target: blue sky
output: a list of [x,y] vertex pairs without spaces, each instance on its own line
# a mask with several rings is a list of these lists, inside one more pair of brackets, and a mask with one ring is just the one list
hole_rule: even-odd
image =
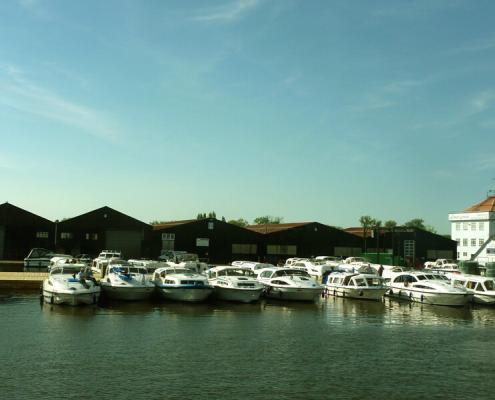
[[342,227],[357,226],[361,215],[400,222],[421,217],[441,233],[449,232],[448,212],[459,211],[485,198],[488,189],[495,188],[495,113],[495,43],[495,2],[462,0],[356,1],[226,0],[212,1],[92,1],[5,0],[0,2],[0,202],[7,201],[52,220],[75,216],[106,205],[144,221],[194,218],[200,212],[216,211],[218,217],[251,219],[263,215],[281,216],[285,222],[316,221]]

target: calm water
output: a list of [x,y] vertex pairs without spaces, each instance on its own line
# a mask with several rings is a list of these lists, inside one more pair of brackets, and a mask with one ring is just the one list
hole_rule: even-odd
[[252,305],[223,303],[191,305],[176,303],[109,304],[103,307],[72,308],[46,305],[41,308],[36,294],[0,294],[0,368],[1,398],[6,399],[189,399],[194,397],[214,399],[425,399],[495,399],[495,308],[469,308],[461,309],[386,301],[382,303],[363,302],[330,298],[317,304],[277,303],[263,302]]

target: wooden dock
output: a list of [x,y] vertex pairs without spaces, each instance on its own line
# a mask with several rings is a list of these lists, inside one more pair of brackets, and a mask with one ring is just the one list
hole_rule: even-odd
[[0,272],[0,289],[39,289],[44,279],[48,277],[48,272]]

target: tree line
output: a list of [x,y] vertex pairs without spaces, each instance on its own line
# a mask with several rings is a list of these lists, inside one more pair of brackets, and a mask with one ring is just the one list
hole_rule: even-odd
[[[397,227],[398,223],[394,220],[387,220],[383,222],[368,215],[359,217],[359,221],[363,229],[363,233],[365,237],[372,230],[380,228],[384,228],[391,229]],[[278,224],[283,223],[283,217],[265,215],[253,219],[252,223],[243,218],[227,220],[222,215],[221,220],[237,226],[244,227],[251,225]],[[402,224],[401,226],[409,228],[417,228],[434,233],[438,233],[432,225],[427,225],[423,219],[419,218],[415,218]],[[202,219],[217,218],[217,215],[215,211],[197,213],[196,219],[200,220]],[[152,225],[157,225],[168,222],[166,221],[160,221],[156,220],[149,223]]]
[[[251,225],[276,224],[282,223],[283,219],[282,217],[276,217],[268,215],[258,217],[253,220],[252,224],[247,220],[243,218],[233,219],[227,221],[222,215],[221,221],[230,223],[237,226],[244,227]],[[204,219],[217,218],[216,211],[211,211],[207,213],[205,212],[197,214],[196,219],[199,220]],[[155,221],[150,222],[150,225],[158,225],[168,222],[166,221],[153,220]]]

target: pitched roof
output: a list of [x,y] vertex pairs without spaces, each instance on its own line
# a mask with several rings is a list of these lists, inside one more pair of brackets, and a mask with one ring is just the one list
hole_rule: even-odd
[[112,225],[116,227],[127,228],[131,227],[136,228],[150,228],[150,225],[109,207],[105,206],[68,219],[62,220],[59,224],[62,226],[70,226],[74,224],[80,227],[103,225],[103,226]]
[[0,223],[4,223],[8,224],[12,223],[16,225],[29,223],[30,224],[34,221],[50,224],[53,224],[53,222],[45,218],[23,209],[12,204],[7,202],[0,204]]
[[313,222],[301,222],[299,223],[294,223],[272,224],[268,224],[250,225],[245,228],[259,233],[266,234],[286,230],[298,227],[307,225]]
[[[365,229],[362,227],[351,227],[343,229],[346,232],[352,234],[356,236],[364,237],[365,233]],[[366,237],[372,237],[373,235],[373,230],[369,228],[366,231]]]
[[464,210],[466,212],[495,212],[495,196],[491,196],[486,199]]
[[159,230],[168,228],[180,225],[182,225],[198,221],[198,219],[189,219],[189,220],[169,221],[153,225],[153,230]]

